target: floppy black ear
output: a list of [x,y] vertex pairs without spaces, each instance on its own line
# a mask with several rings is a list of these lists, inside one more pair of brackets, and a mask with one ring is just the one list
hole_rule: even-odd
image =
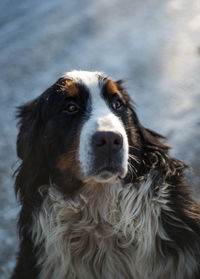
[[30,205],[32,199],[37,191],[37,187],[46,183],[47,179],[46,170],[44,167],[44,161],[45,159],[43,150],[42,139],[42,122],[41,111],[42,101],[41,96],[36,99],[19,107],[18,110],[17,116],[19,119],[18,127],[19,125],[19,132],[17,140],[17,154],[22,160],[20,167],[16,171],[15,191],[19,194],[21,200],[24,200],[24,196],[28,200]]
[[162,140],[164,140],[167,138],[150,129],[146,128],[140,124],[139,123],[141,133],[142,135],[143,140],[145,145],[160,149],[166,152],[168,152],[169,148],[170,149],[172,148],[170,147],[163,142]]
[[165,139],[165,137],[150,129],[146,128],[142,125],[140,123],[136,114],[134,110],[134,103],[131,98],[129,94],[124,85],[124,81],[122,80],[121,80],[116,81],[116,82],[118,89],[122,92],[123,96],[128,104],[132,115],[132,120],[134,124],[139,127],[139,131],[144,143],[144,144],[152,146],[157,147],[164,150],[164,151],[168,151],[170,148],[170,147],[166,145],[161,141]]
[[[129,107],[130,115],[130,125],[132,125],[132,129],[129,130],[130,136],[132,140],[134,146],[134,143],[139,144],[140,148],[133,146],[134,154],[135,157],[140,157],[138,158],[142,159],[137,161],[142,163],[141,173],[137,172],[138,175],[147,172],[152,169],[156,169],[160,171],[166,176],[172,176],[176,177],[176,175],[181,175],[185,168],[187,168],[187,165],[179,160],[173,158],[169,156],[168,151],[172,148],[164,143],[165,137],[154,131],[143,126],[138,119],[137,115],[134,109],[134,104],[131,99],[126,89],[123,84],[123,81],[120,80],[116,82],[119,90],[121,91],[126,100]],[[131,163],[136,165],[137,163],[134,159]]]
[[39,98],[36,99],[19,107],[18,106],[17,118],[19,118],[19,124],[18,122],[19,129],[19,133],[17,139],[17,155],[22,159],[23,159],[28,156],[33,149],[34,145],[36,145],[36,139],[38,135],[37,134],[39,131],[38,127],[39,127],[41,121],[40,120],[40,107]]

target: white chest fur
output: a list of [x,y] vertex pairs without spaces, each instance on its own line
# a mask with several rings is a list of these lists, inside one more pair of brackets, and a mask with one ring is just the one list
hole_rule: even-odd
[[48,189],[48,194],[43,203],[40,211],[34,215],[32,236],[35,244],[41,247],[38,257],[38,264],[41,264],[41,268],[40,279],[121,279],[183,279],[188,277],[194,266],[193,260],[190,255],[181,254],[178,261],[175,266],[172,257],[164,258],[162,254],[162,249],[160,245],[160,240],[169,240],[167,235],[164,230],[160,221],[160,213],[162,209],[171,214],[167,204],[168,202],[168,184],[161,185],[155,197],[151,194],[152,179],[150,175],[144,179],[137,185],[121,185],[120,183],[110,186],[104,186],[96,185],[92,186],[78,194],[74,200],[65,197],[52,186]]

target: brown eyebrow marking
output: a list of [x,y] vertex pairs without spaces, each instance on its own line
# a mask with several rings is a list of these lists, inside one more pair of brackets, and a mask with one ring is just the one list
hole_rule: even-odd
[[77,85],[74,81],[68,80],[66,80],[64,85],[62,85],[61,90],[67,92],[67,95],[70,97],[75,97],[79,94],[79,90]]
[[109,95],[113,95],[118,93],[119,95],[119,91],[117,87],[116,83],[110,80],[106,83],[106,88],[107,92]]

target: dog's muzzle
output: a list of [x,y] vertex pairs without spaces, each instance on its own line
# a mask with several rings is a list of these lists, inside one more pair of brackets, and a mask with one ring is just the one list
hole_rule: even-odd
[[123,175],[123,170],[121,164],[123,156],[123,152],[122,148],[123,144],[123,138],[121,134],[117,132],[107,131],[106,132],[100,131],[102,132],[97,132],[93,135],[92,140],[92,146],[94,159],[93,160],[93,164],[94,174],[97,180],[106,180],[111,178],[114,176],[119,176]]
[[127,172],[128,150],[128,141],[124,127],[120,120],[114,115],[110,113],[109,117],[104,117],[96,119],[85,124],[81,133],[80,140],[79,159],[80,157],[81,168],[85,178],[91,178],[99,182],[107,182],[112,179],[116,179],[120,177],[124,177]]

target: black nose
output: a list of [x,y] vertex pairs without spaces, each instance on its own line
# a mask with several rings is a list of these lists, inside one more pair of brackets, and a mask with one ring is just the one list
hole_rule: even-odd
[[119,133],[108,131],[110,132],[105,132],[101,131],[103,132],[97,132],[93,135],[92,140],[93,147],[97,150],[103,152],[115,152],[119,151],[122,147],[123,143],[123,139],[121,134]]

